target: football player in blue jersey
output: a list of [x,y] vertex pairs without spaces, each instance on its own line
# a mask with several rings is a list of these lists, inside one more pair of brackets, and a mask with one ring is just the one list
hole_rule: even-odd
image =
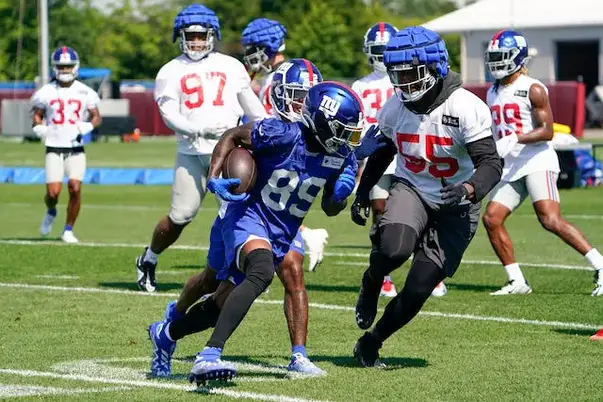
[[[216,274],[224,265],[225,255],[224,242],[221,231],[222,219],[219,215],[213,223],[210,233],[210,248],[207,259],[206,269],[190,278],[186,283],[178,301],[169,303],[165,315],[165,322],[177,320],[205,294],[214,293],[212,297],[205,299],[193,307],[193,313],[203,315],[194,320],[194,326],[190,327],[187,321],[180,322],[172,328],[174,338],[178,339],[185,335],[203,330],[214,326],[225,298],[233,287],[222,287],[220,292],[215,293],[219,283]],[[308,299],[303,276],[303,266],[304,254],[303,241],[298,231],[286,256],[278,266],[277,273],[285,289],[284,298],[284,309],[289,331],[292,349],[291,359],[288,370],[303,374],[320,375],[325,373],[308,359],[306,349],[308,314]],[[302,121],[301,107],[307,91],[315,84],[322,81],[322,77],[317,67],[307,59],[292,59],[280,66],[274,74],[272,97],[271,102],[274,106],[273,110],[284,122]],[[152,373],[161,376],[169,375],[169,366],[152,364]]]
[[[283,260],[295,235],[314,199],[323,187],[322,208],[330,216],[336,215],[345,207],[347,197],[353,192],[357,162],[351,147],[358,144],[363,120],[361,103],[351,89],[339,83],[326,82],[318,84],[309,90],[303,104],[302,122],[287,122],[276,119],[268,119],[256,124],[249,124],[229,130],[221,140],[214,153],[211,167],[212,177],[207,187],[228,203],[221,213],[222,219],[221,230],[225,260],[216,276],[222,281],[216,295],[227,295],[216,323],[214,332],[205,349],[197,355],[190,379],[199,382],[215,379],[226,379],[236,374],[235,366],[221,360],[222,347],[242,320],[254,300],[265,290],[272,280],[275,266]],[[171,356],[177,339],[194,332],[206,311],[204,307],[190,309],[185,316],[170,323],[158,322],[150,326],[150,334],[154,344],[154,366],[169,368]],[[218,179],[224,158],[237,145],[253,150],[258,168],[258,179],[245,202],[228,191],[230,187],[238,185],[238,179]],[[300,102],[288,102],[291,111],[299,110],[302,106]],[[297,99],[292,93],[285,98]],[[226,293],[222,288],[231,288]]]

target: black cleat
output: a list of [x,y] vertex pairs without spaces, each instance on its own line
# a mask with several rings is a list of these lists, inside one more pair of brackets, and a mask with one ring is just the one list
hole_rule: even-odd
[[195,374],[191,373],[188,378],[189,382],[194,383],[199,387],[205,387],[209,385],[213,382],[217,382],[220,384],[225,384],[232,380],[236,375],[236,370],[227,368],[221,370],[204,373]]
[[365,330],[371,327],[376,317],[378,301],[382,284],[382,280],[376,283],[369,277],[368,268],[364,273],[355,311],[356,313],[356,323],[359,328]]
[[136,266],[138,279],[137,284],[140,290],[147,292],[155,292],[157,284],[155,277],[156,264],[143,260],[149,247],[146,247],[144,252],[136,258]]
[[375,339],[368,331],[363,336],[358,339],[353,351],[354,356],[362,367],[386,368],[385,364],[379,361],[379,349],[381,348],[382,344]]

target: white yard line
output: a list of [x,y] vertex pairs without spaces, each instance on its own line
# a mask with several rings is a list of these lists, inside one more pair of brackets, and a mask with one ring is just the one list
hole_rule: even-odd
[[67,280],[75,280],[79,279],[79,276],[69,275],[36,275],[36,278],[44,279],[48,279]]
[[[0,240],[0,244],[28,246],[70,246],[74,247],[129,248],[144,248],[149,244],[137,243],[130,243],[90,242],[82,242],[75,244],[70,244],[56,240],[42,240],[38,241],[34,240]],[[592,268],[587,266],[541,263],[530,263],[520,262],[520,266],[531,267],[576,270],[592,270]],[[370,254],[366,253],[332,252],[325,252],[324,255],[330,257],[368,258]],[[183,245],[175,244],[170,247],[170,249],[181,250],[206,251],[210,248],[206,246]],[[500,265],[500,261],[486,260],[463,260],[464,264],[487,265]],[[366,265],[366,263],[341,261],[334,263],[338,265]]]
[[127,391],[132,389],[124,386],[116,387],[92,388],[61,388],[42,386],[7,384],[0,384],[0,399],[7,398],[11,398],[31,396],[43,396],[50,395],[54,396],[61,395],[73,395],[91,393],[95,393],[119,391]]
[[[165,389],[194,392],[197,388],[193,386],[180,385],[172,383],[147,380],[125,380],[121,379],[93,377],[85,375],[69,374],[62,374],[51,372],[47,372],[32,370],[0,369],[0,374],[16,375],[26,377],[41,377],[107,384],[113,384],[129,386]],[[219,388],[211,388],[201,392],[205,393],[222,395],[237,399],[250,399],[266,401],[295,402],[320,402],[313,400],[289,397],[282,395],[263,394],[251,392],[236,391]]]
[[[482,316],[467,314],[448,313],[433,311],[421,311],[419,315],[445,318],[462,319],[506,323],[569,328],[580,329],[597,330],[603,327],[603,324],[590,324],[570,322],[535,320],[528,320],[520,318],[515,318],[491,316]],[[118,294],[133,296],[154,297],[164,297],[177,298],[179,293],[151,293],[130,291],[126,290],[83,287],[70,287],[16,283],[4,283],[0,282],[0,287],[13,288],[36,289],[34,290],[91,293]],[[354,311],[354,307],[316,303],[309,303],[310,307],[327,310],[344,311]],[[282,305],[282,301],[278,300],[269,300],[257,299],[256,303],[261,304]]]

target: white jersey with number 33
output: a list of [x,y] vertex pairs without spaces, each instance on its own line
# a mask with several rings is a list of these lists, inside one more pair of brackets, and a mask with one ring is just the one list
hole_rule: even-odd
[[91,88],[81,82],[76,80],[68,87],[62,87],[56,82],[49,83],[41,87],[32,97],[31,101],[33,107],[44,110],[44,116],[48,131],[45,142],[46,146],[50,147],[71,148],[75,146],[81,146],[81,143],[75,143],[75,139],[80,133],[77,127],[76,123],[89,120],[89,114],[88,110],[98,108],[100,101],[98,94]]
[[418,115],[408,110],[396,95],[389,99],[377,116],[378,123],[383,133],[394,141],[398,151],[395,175],[405,180],[415,187],[426,201],[435,204],[441,204],[442,177],[451,183],[458,183],[468,180],[473,174],[474,166],[467,152],[466,144],[491,136],[491,118],[489,110],[485,103],[472,93],[459,87],[444,102],[427,115]]
[[179,105],[179,114],[198,128],[216,136],[215,138],[199,138],[191,142],[180,133],[176,131],[178,139],[178,152],[188,154],[211,154],[219,137],[226,129],[236,126],[240,118],[244,113],[238,99],[238,94],[250,87],[250,79],[242,63],[232,57],[216,52],[212,52],[206,57],[199,61],[191,61],[185,54],[175,58],[163,66],[157,74],[154,97],[159,106],[170,100],[175,100]]
[[[358,80],[352,84],[352,88],[360,98],[362,102],[364,111],[365,119],[364,132],[372,125],[377,123],[377,114],[389,98],[393,96],[394,90],[388,75],[384,72],[375,71]],[[393,161],[383,174],[393,174],[395,170],[395,161]]]
[[[487,102],[492,114],[494,139],[498,140],[514,132],[520,137],[524,133],[532,131],[536,126],[532,112],[532,105],[529,98],[530,87],[534,84],[541,85],[548,92],[546,86],[537,80],[522,74],[514,82],[507,86],[499,85],[497,89],[493,86],[488,90]],[[559,172],[559,165],[558,158],[550,142],[542,142],[527,144],[516,144],[509,154],[505,156],[502,180],[510,182],[517,180],[531,173],[539,171],[546,171]]]

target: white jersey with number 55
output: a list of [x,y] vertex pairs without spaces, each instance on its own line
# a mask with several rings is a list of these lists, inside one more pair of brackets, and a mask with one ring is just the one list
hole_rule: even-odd
[[62,87],[55,81],[42,86],[39,90],[35,92],[31,99],[32,107],[44,110],[44,118],[49,130],[45,140],[45,146],[50,147],[67,148],[71,148],[75,146],[81,146],[81,143],[74,143],[75,139],[80,133],[76,124],[80,122],[88,121],[89,117],[88,110],[98,108],[100,101],[98,94],[91,88],[81,82],[76,80],[68,87]]
[[427,115],[418,115],[408,110],[396,95],[389,99],[377,116],[378,123],[384,135],[392,139],[398,150],[395,175],[407,181],[417,189],[426,201],[436,204],[442,203],[440,190],[442,186],[442,177],[451,183],[459,183],[467,180],[472,176],[474,169],[473,163],[467,152],[466,144],[491,136],[491,116],[487,105],[472,93],[462,88],[454,90],[444,102]]
[[[217,52],[213,52],[199,61],[193,61],[185,55],[180,55],[163,66],[157,74],[154,96],[166,125],[175,131],[178,139],[178,152],[186,154],[211,154],[219,138],[224,131],[237,125],[244,113],[253,121],[266,117],[263,106],[250,87],[250,78],[242,63],[232,57]],[[195,138],[198,133],[202,133]]]

